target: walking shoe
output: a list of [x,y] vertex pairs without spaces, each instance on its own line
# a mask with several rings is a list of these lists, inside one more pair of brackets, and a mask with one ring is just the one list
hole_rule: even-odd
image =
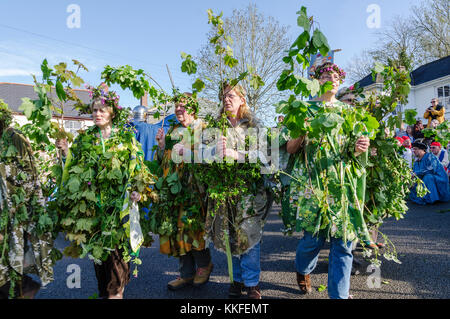
[[234,281],[230,286],[229,290],[229,294],[228,292],[230,298],[238,298],[242,296],[242,292],[244,289],[244,284],[239,282]]
[[259,286],[258,285],[256,286],[250,287],[246,287],[247,289],[247,295],[249,299],[262,299],[261,296],[261,294]]
[[172,291],[178,290],[187,286],[193,283],[193,277],[189,278],[185,278],[177,277],[176,279],[169,282],[167,286],[169,290],[174,290]]
[[311,282],[310,275],[303,275],[297,272],[297,282],[299,286],[301,294],[308,294],[312,292]]
[[199,268],[197,269],[193,282],[194,287],[198,287],[208,282],[210,277],[210,275],[213,269],[213,265],[211,262],[207,267]]

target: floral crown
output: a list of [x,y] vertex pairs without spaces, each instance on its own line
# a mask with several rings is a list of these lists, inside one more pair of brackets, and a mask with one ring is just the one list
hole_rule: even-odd
[[340,78],[341,83],[342,83],[346,76],[346,72],[338,66],[336,64],[329,62],[327,62],[317,67],[313,67],[310,69],[310,73],[311,77],[315,79],[319,79],[322,74],[326,72],[330,73],[334,72],[338,74]]
[[76,108],[78,109],[81,114],[92,114],[92,106],[94,102],[99,101],[104,105],[112,108],[114,114],[113,123],[123,122],[127,122],[130,114],[130,110],[122,107],[119,103],[120,96],[115,93],[114,91],[110,91],[108,87],[105,83],[101,83],[98,87],[96,87],[89,85],[84,86],[89,90],[89,95],[91,99],[91,103],[87,104],[76,104]]
[[119,104],[119,102],[120,96],[119,96],[113,91],[109,91],[108,87],[104,82],[97,87],[95,87],[87,85],[86,88],[90,91],[89,94],[92,101],[100,100],[103,105],[112,107],[114,110],[114,112],[122,110],[122,108]]

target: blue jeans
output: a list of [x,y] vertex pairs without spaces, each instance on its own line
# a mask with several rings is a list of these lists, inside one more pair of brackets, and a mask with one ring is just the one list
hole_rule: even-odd
[[253,287],[258,285],[260,277],[261,270],[260,265],[260,243],[258,243],[246,253],[237,257],[235,256],[232,257],[233,273],[233,280],[237,282],[243,283],[247,287]]
[[[342,239],[332,238],[329,257],[328,276],[328,294],[331,299],[348,299],[349,295],[351,270],[352,266],[353,257],[351,249],[352,247],[352,242],[344,243]],[[299,242],[296,254],[295,265],[298,273],[305,275],[310,274],[316,266],[320,252],[325,242],[325,238],[317,236],[313,237],[311,233],[305,231],[303,237]]]

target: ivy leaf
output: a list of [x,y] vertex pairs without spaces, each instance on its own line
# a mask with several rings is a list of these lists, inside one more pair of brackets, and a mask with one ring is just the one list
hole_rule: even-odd
[[255,90],[265,85],[264,81],[262,79],[259,75],[254,75],[250,81],[250,83],[251,87],[255,89]]
[[190,75],[195,74],[197,71],[197,64],[192,60],[192,56],[183,52],[182,51],[181,56],[184,60],[182,63],[181,67],[181,71]]
[[96,259],[101,260],[101,258],[103,254],[103,248],[100,246],[94,246],[92,249],[92,256]]
[[44,59],[41,65],[41,70],[43,74],[43,77],[44,81],[47,81],[51,75],[53,69],[49,68],[47,59]]
[[225,55],[224,57],[224,61],[225,65],[226,65],[231,68],[235,67],[238,63],[238,60],[233,57],[229,55]]
[[305,11],[301,10],[303,11],[300,11],[299,16],[297,19],[297,22],[298,26],[303,28],[304,30],[309,32],[310,30],[310,22],[308,17]]
[[84,193],[85,198],[90,201],[96,202],[97,201],[96,194],[92,191],[88,191]]
[[196,91],[199,92],[203,90],[205,88],[205,84],[202,80],[198,79],[192,84],[192,88]]
[[176,194],[180,192],[182,187],[181,188],[181,184],[179,183],[175,183],[177,184],[172,185],[170,189],[171,193],[175,195]]
[[413,109],[408,109],[410,110],[405,110],[405,123],[409,124],[407,125],[412,125],[416,124],[416,121],[417,111]]
[[39,221],[38,222],[42,228],[46,228],[53,225],[53,221],[52,220],[48,215],[49,214],[44,214],[39,217]]
[[75,177],[72,177],[69,181],[67,185],[68,188],[71,193],[77,193],[79,191],[80,183],[79,179]]
[[312,38],[314,46],[319,49],[320,53],[324,56],[326,56],[330,50],[330,46],[329,46],[327,38],[324,35],[319,29],[315,29],[314,31],[313,38]]
[[83,168],[82,168],[78,166],[74,166],[68,171],[76,174],[79,174],[83,172],[84,171]]
[[63,86],[60,80],[58,79],[55,86],[56,92],[56,93],[58,97],[61,101],[65,101],[67,100],[67,96]]
[[31,118],[32,112],[36,110],[36,107],[34,103],[28,98],[22,98],[22,104],[19,108],[20,111],[23,111],[25,116],[29,119]]
[[93,225],[94,224],[92,219],[88,218],[81,218],[76,221],[75,231],[90,231]]
[[75,220],[71,218],[67,217],[69,218],[65,218],[61,220],[61,224],[65,226],[69,226],[75,223]]

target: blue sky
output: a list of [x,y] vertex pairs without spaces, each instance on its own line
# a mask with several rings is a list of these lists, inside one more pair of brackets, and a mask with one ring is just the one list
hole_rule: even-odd
[[[136,68],[141,68],[148,72],[166,89],[170,90],[170,83],[165,64],[168,64],[176,84],[181,90],[190,90],[190,78],[180,71],[181,62],[180,53],[184,52],[195,55],[206,42],[206,34],[209,29],[206,10],[210,8],[217,13],[223,10],[224,16],[229,16],[234,9],[245,8],[249,2],[255,3],[263,14],[272,16],[282,24],[290,27],[290,36],[294,39],[301,30],[296,24],[296,13],[302,5],[307,6],[309,14],[315,17],[333,49],[343,49],[335,57],[335,62],[344,67],[357,53],[376,45],[375,32],[380,31],[395,17],[410,15],[410,6],[417,4],[420,0],[342,0],[338,1],[324,0],[295,1],[291,0],[259,0],[255,1],[233,0],[224,1],[208,0],[149,0],[145,1],[61,0],[25,1],[21,0],[1,0],[0,5],[0,82],[32,83],[31,73],[39,75],[40,64],[45,57],[51,65],[61,62],[70,62],[72,58],[79,60],[89,68],[90,73],[80,73],[89,84],[99,84],[102,67],[108,64],[115,66],[128,64]],[[381,10],[381,29],[370,29],[365,22],[370,14],[366,10],[370,4],[377,4]],[[81,27],[69,29],[66,22],[70,14],[66,10],[70,4],[77,4],[81,10]],[[119,90],[123,105],[132,107],[139,104],[130,93]]]

